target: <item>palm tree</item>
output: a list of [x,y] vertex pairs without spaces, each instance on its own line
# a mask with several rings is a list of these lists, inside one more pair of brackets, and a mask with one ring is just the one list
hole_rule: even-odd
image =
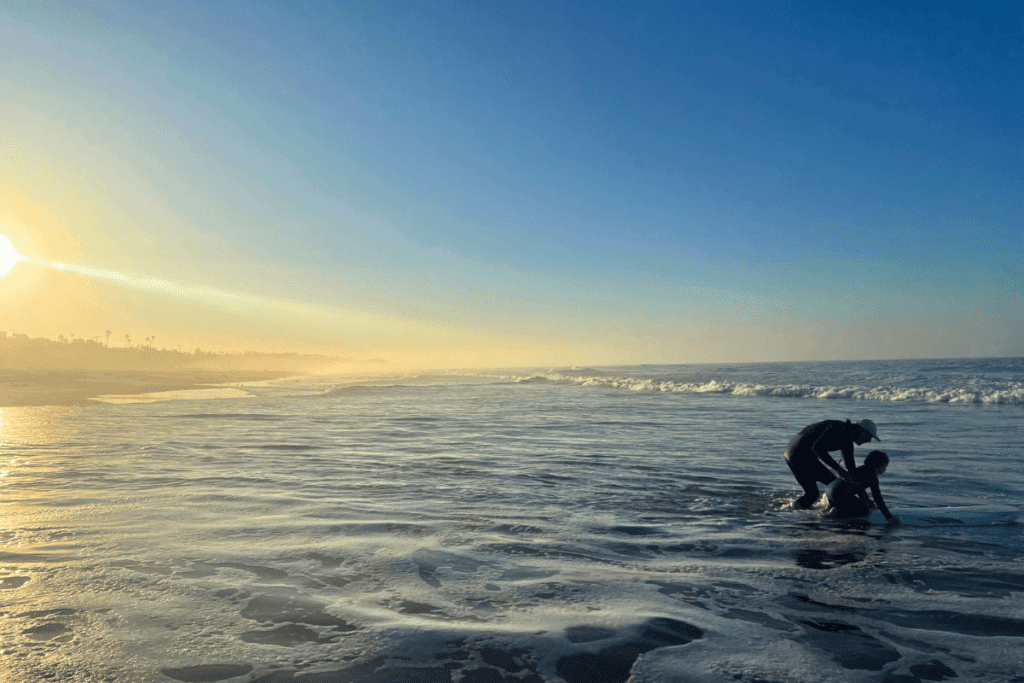
[[108,348],[109,346],[109,339],[111,335],[111,331],[106,329],[105,333],[106,337],[106,344]]
[[126,344],[126,348],[130,347],[130,340],[131,342],[130,334],[125,333]]

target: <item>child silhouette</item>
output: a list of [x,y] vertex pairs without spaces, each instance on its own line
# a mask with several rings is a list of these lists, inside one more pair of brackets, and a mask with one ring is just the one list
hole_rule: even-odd
[[886,471],[890,459],[885,452],[874,450],[867,455],[863,465],[854,469],[844,478],[838,478],[826,488],[826,497],[829,505],[824,514],[837,517],[857,517],[867,515],[870,511],[871,504],[866,495],[866,489],[870,488],[875,505],[888,521],[899,524],[899,519],[889,511],[880,492],[878,477]]

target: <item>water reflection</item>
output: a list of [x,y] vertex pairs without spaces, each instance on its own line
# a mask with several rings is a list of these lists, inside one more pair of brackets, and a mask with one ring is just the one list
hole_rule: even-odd
[[33,448],[61,441],[66,437],[66,432],[70,427],[68,417],[71,412],[81,413],[84,409],[59,406],[46,406],[42,407],[0,407],[0,459],[21,448]]
[[794,559],[797,565],[803,568],[825,570],[863,561],[867,553],[855,551],[831,552],[827,550],[807,548],[794,551]]
[[14,533],[19,525],[17,521],[25,516],[38,516],[40,506],[46,505],[53,497],[53,483],[63,478],[67,464],[58,456],[68,453],[74,441],[74,433],[81,428],[72,412],[82,412],[83,409],[58,406],[43,407],[0,407],[0,531]]

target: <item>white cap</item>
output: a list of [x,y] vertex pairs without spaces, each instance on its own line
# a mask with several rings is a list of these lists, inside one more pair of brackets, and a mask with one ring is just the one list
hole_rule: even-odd
[[854,423],[862,428],[870,434],[875,440],[880,441],[875,423],[872,420],[864,418],[859,420]]

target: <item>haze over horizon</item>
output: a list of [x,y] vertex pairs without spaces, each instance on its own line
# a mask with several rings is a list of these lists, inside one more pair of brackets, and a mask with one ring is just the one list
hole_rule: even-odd
[[1024,249],[1021,136],[1024,95],[1024,14],[1020,6],[865,2],[812,6],[799,3],[429,3],[113,2],[0,3],[0,231],[25,259],[0,278],[0,329],[44,337],[155,337],[157,346],[335,354],[356,359],[383,358],[393,366],[466,367],[1005,356],[1024,356]]

